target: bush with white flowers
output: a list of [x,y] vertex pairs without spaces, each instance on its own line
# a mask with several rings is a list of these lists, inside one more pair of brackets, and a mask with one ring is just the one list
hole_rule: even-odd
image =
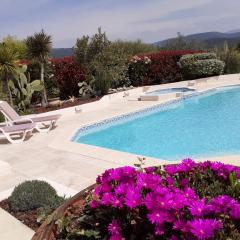
[[217,59],[217,57],[215,53],[202,53],[198,54],[190,54],[182,56],[179,62],[179,65],[182,73],[184,77],[184,79],[193,79],[206,77],[219,75],[223,74],[225,65],[226,64],[222,61]]

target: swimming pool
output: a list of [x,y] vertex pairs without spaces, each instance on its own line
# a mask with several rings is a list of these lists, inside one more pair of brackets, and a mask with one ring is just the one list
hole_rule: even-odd
[[223,88],[204,94],[184,99],[173,103],[146,111],[97,124],[80,130],[73,140],[77,142],[106,148],[130,153],[140,155],[169,160],[175,160],[187,157],[202,157],[235,154],[240,154],[240,87],[236,86],[229,88]]
[[158,95],[168,93],[175,93],[179,92],[183,93],[188,92],[195,92],[195,89],[188,88],[184,87],[180,88],[172,88],[164,89],[160,89],[153,91],[145,93],[147,95]]

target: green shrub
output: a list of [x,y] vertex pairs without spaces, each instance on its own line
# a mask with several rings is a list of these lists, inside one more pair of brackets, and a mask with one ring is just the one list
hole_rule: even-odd
[[[99,28],[97,33],[91,37],[87,36],[83,36],[80,40],[79,38],[74,49],[75,57],[79,64],[85,67],[86,75],[86,81],[89,85],[92,79],[95,79],[94,89],[97,95],[103,95],[107,93],[109,88],[116,88],[130,85],[130,82],[127,76],[129,52],[129,45],[121,42],[110,42],[107,37],[106,33],[102,33],[101,28]],[[140,42],[136,45],[139,46]]]
[[37,209],[41,207],[51,206],[54,205],[56,200],[58,200],[59,196],[57,195],[56,191],[51,185],[46,182],[42,181],[34,180],[32,181],[26,181],[20,184],[16,187],[15,188],[12,194],[9,199],[11,208],[14,211],[25,211],[30,210]]
[[51,213],[61,205],[63,204],[63,202],[67,200],[66,198],[62,197],[56,195],[53,199],[55,200],[51,201],[50,201],[49,205],[45,205],[45,206],[39,208],[37,220],[37,222],[42,223],[44,222]]
[[223,61],[217,59],[217,57],[215,53],[203,53],[199,54],[189,54],[181,57],[179,64],[181,71],[184,77],[184,79],[193,79],[207,77],[211,76],[220,75],[224,72],[224,68],[225,64]]
[[180,60],[181,65],[182,64],[186,64],[193,61],[202,60],[213,59],[217,59],[217,55],[214,53],[198,53],[196,54],[187,54],[182,56]]
[[97,70],[94,79],[95,77],[95,80],[93,84],[94,88],[94,90],[98,96],[106,95],[108,92],[110,88],[111,84],[111,77],[108,72],[107,73],[104,69],[100,69],[98,70]]
[[231,74],[240,73],[240,52],[231,49],[231,50],[226,51],[222,51],[218,54],[220,59],[225,62],[225,66],[224,73],[229,74]]

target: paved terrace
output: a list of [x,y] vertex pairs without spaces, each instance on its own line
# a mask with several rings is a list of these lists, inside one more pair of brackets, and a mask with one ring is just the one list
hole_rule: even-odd
[[[71,142],[71,138],[81,126],[115,116],[132,112],[170,101],[176,98],[175,94],[164,95],[159,101],[137,101],[137,99],[143,92],[143,87],[129,91],[129,96],[123,97],[123,93],[107,96],[100,102],[78,107],[83,111],[75,114],[75,108],[58,111],[62,113],[62,117],[58,123],[57,128],[46,134],[42,133],[36,133],[22,144],[17,144],[13,145],[3,141],[0,142],[0,200],[9,196],[14,186],[25,180],[32,179],[43,179],[47,181],[59,190],[71,195],[85,188],[94,182],[98,174],[102,173],[106,169],[126,165],[132,165],[138,161],[136,155]],[[17,227],[15,230],[22,233],[22,240],[28,240],[33,233],[32,231],[21,224],[5,212],[0,209],[0,221],[4,228],[0,233],[0,239],[14,239],[15,234],[9,234],[13,225]],[[200,91],[204,91],[218,87],[223,86],[240,84],[240,75],[231,75],[199,80],[193,87]],[[240,165],[240,156],[228,156],[211,158],[210,160],[219,160],[237,165]],[[188,86],[188,82],[174,83],[151,87],[151,90],[162,88],[175,87],[184,87]],[[167,161],[157,159],[147,158],[147,165],[154,165],[168,163]]]
[[[159,101],[136,101],[137,97],[141,94],[142,90],[140,87],[139,90],[132,91],[128,97],[119,96],[110,100],[108,104],[101,106],[96,105],[94,110],[78,113],[71,113],[63,111],[63,115],[58,124],[57,128],[48,133],[36,133],[29,139],[21,144],[9,144],[5,142],[0,142],[0,160],[10,165],[10,169],[6,172],[0,171],[0,197],[2,192],[10,189],[21,182],[27,179],[45,178],[52,181],[78,191],[84,189],[95,181],[97,175],[101,173],[106,169],[126,165],[132,165],[137,162],[137,156],[132,154],[118,152],[96,147],[71,142],[70,139],[79,127],[83,125],[122,114],[131,112],[174,99],[173,94],[172,96],[164,97]],[[239,75],[230,75],[228,76],[222,76],[200,81],[194,87],[201,91],[203,91],[221,86],[240,84]],[[239,156],[228,156],[219,158],[211,158],[240,165]],[[187,86],[187,82],[182,82],[157,86],[152,89],[172,87],[180,87]],[[168,162],[154,159],[148,158],[147,161],[148,165],[166,163]]]

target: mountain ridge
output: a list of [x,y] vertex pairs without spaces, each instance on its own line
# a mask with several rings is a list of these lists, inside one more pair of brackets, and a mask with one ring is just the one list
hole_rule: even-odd
[[[240,29],[238,30],[234,30],[227,32],[222,32],[214,31],[198,33],[188,35],[184,36],[185,40],[190,42],[191,41],[196,40],[204,43],[208,48],[212,48],[216,46],[222,46],[226,40],[230,46],[233,46],[239,43],[240,43]],[[73,48],[53,48],[51,54],[52,57],[56,58],[60,58],[64,57],[73,56],[73,52],[74,54]],[[177,38],[169,38],[164,40],[158,41],[152,44],[161,47],[163,47],[167,45],[167,43]]]
[[74,52],[73,48],[53,48],[50,54],[52,56],[50,57],[56,58],[60,58],[65,57],[72,56]]
[[[208,47],[212,47],[222,45],[226,40],[229,44],[230,45],[235,45],[240,42],[240,30],[236,32],[231,31],[223,33],[223,32],[214,31],[208,32],[197,33],[184,36],[185,40],[190,42],[191,41],[195,40],[203,42]],[[157,46],[162,47],[166,46],[167,44],[168,43],[172,41],[177,38],[170,38],[160,41],[158,41],[154,43],[153,44]]]

